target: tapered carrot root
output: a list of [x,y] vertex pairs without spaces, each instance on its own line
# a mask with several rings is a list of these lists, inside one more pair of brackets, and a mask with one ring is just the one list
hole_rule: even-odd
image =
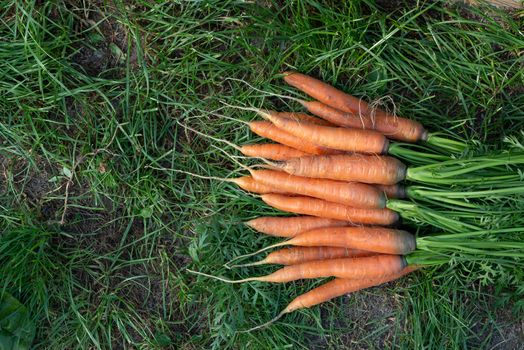
[[269,275],[260,277],[253,277],[258,280],[269,282],[288,282],[303,279],[308,279],[324,277],[355,278],[384,277],[391,274],[400,272],[406,265],[406,261],[402,256],[390,255],[377,255],[375,256],[356,258],[342,258],[307,262],[300,264],[287,266]]
[[270,188],[277,188],[281,191],[275,193],[280,193],[284,192],[303,195],[318,198],[337,203],[360,208],[384,208],[386,203],[384,194],[378,189],[371,185],[353,182],[336,181],[327,179],[317,179],[290,175],[284,172],[269,170],[253,170],[250,174],[257,183],[268,186]]
[[337,126],[336,125],[324,119],[322,119],[309,115],[305,113],[295,112],[278,112],[279,115],[294,121],[311,123],[312,124],[324,126],[330,126],[332,127]]
[[353,181],[371,184],[379,184],[390,185],[395,184],[405,179],[406,175],[406,166],[395,158],[387,156],[370,156],[355,154],[353,155],[338,155],[318,156],[294,158],[283,162],[272,165],[273,168],[279,169],[293,175],[316,178],[323,178],[346,181]]
[[187,271],[197,274],[223,281],[229,283],[241,283],[255,281],[278,283],[282,283],[294,281],[302,279],[311,279],[325,277],[354,278],[356,279],[369,278],[378,278],[400,272],[407,264],[404,256],[390,255],[374,255],[374,256],[354,258],[343,258],[312,261],[294,265],[290,265],[280,269],[268,275],[255,277],[251,277],[239,280],[231,280],[224,278],[189,270]]
[[308,308],[342,295],[352,292],[386,283],[400,278],[420,268],[416,266],[407,266],[399,272],[377,278],[349,279],[345,279],[337,278],[298,297],[293,300],[284,310],[288,313],[299,309]]
[[247,156],[279,161],[311,155],[304,152],[284,145],[278,144],[265,143],[267,144],[260,144],[244,145],[239,148],[240,152]]
[[174,169],[175,172],[184,174],[199,178],[210,180],[214,180],[233,183],[242,189],[246,191],[260,194],[275,193],[289,193],[280,189],[258,182],[251,176],[245,176],[237,178],[222,178],[213,176],[209,176],[201,175],[177,169]]
[[[419,140],[425,140],[427,137],[427,133],[420,123],[404,118],[397,118],[386,112],[379,109],[373,110],[365,101],[345,93],[337,89],[332,86],[312,77],[302,74],[294,72],[286,72],[284,79],[287,83],[304,92],[324,104],[346,113],[351,113],[357,115],[344,126],[361,127],[368,129],[375,129],[385,134],[389,137],[412,142]],[[309,106],[305,105],[310,112],[338,125],[345,125],[337,123],[333,117],[330,118],[325,110],[318,106]],[[358,122],[359,117],[365,118],[365,120]],[[347,116],[339,119],[340,120],[348,119]]]
[[354,113],[360,112],[366,114],[369,112],[368,104],[360,99],[345,93],[328,84],[307,75],[296,72],[284,72],[284,78],[285,82],[319,101],[342,111]]
[[389,146],[388,140],[381,134],[375,131],[364,130],[349,128],[332,127],[313,124],[311,123],[298,121],[283,117],[282,115],[274,111],[264,110],[259,110],[259,114],[279,128],[303,140],[306,140],[325,147],[338,150],[352,152],[376,154],[386,153]]
[[289,193],[275,187],[264,184],[257,181],[251,176],[243,176],[243,177],[232,179],[227,180],[236,184],[241,188],[246,191],[260,194],[277,193]]
[[392,185],[379,185],[377,184],[373,186],[377,187],[376,188],[384,193],[388,199],[402,199],[407,197],[407,195],[406,190],[404,186],[398,184]]
[[392,139],[409,142],[415,142],[421,140],[426,140],[428,136],[427,132],[421,124],[412,120],[391,115],[381,110],[376,110],[371,114],[363,113],[345,112],[329,106],[317,101],[301,101],[301,104],[311,113],[339,126],[369,130],[375,130],[383,134],[387,137]]
[[255,252],[239,256],[230,261],[227,265],[236,260],[256,255],[267,250],[288,245],[307,247],[317,247],[324,246],[356,249],[375,253],[405,255],[416,249],[416,242],[415,237],[406,231],[379,227],[333,227],[331,228],[320,228],[303,232],[288,240],[265,247]]
[[273,319],[261,325],[252,328],[242,332],[249,332],[266,327],[280,319],[284,315],[300,309],[309,308],[343,295],[364,289],[376,286],[396,280],[420,268],[417,266],[408,266],[399,272],[379,278],[347,279],[336,278],[295,298]]
[[241,267],[254,266],[270,264],[293,265],[310,261],[352,257],[363,257],[375,255],[377,253],[355,249],[336,247],[319,246],[305,247],[298,246],[296,247],[285,248],[270,253],[262,260],[252,263],[233,266],[231,267]]
[[406,231],[381,227],[332,227],[330,228],[320,228],[304,232],[284,242],[285,244],[300,246],[328,246],[350,248],[385,254],[396,254],[405,255],[416,249],[416,241],[414,236]]
[[322,227],[331,227],[350,226],[351,222],[311,216],[297,216],[295,217],[262,217],[248,221],[245,224],[259,232],[273,236],[284,237],[293,237],[302,232]]
[[329,202],[322,200],[309,197],[297,196],[292,197],[278,194],[265,194],[260,197],[265,203],[277,209],[289,212],[315,216],[339,220],[349,221],[355,224],[380,225],[390,225],[396,222],[399,218],[397,213],[389,209],[365,209],[355,208],[336,203]]
[[319,155],[326,154],[340,154],[342,151],[332,150],[301,139],[282,130],[269,121],[253,121],[249,123],[249,125],[251,131],[260,136],[296,149],[309,154]]

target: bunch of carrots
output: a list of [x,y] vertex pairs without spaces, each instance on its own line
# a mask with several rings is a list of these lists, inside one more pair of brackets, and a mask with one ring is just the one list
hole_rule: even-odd
[[[256,252],[240,256],[227,264],[229,268],[276,264],[285,266],[266,276],[252,277],[235,281],[198,272],[191,272],[233,283],[256,281],[280,283],[303,279],[336,277],[330,281],[292,300],[272,322],[292,311],[313,306],[342,295],[395,280],[424,266],[444,264],[450,261],[479,261],[514,267],[521,266],[524,253],[521,233],[524,219],[516,219],[506,226],[497,219],[520,210],[510,206],[509,197],[519,198],[524,192],[524,180],[519,168],[524,162],[524,151],[513,150],[485,155],[471,154],[466,143],[430,133],[418,122],[393,115],[307,75],[291,72],[284,74],[284,81],[315,99],[311,101],[292,98],[312,114],[241,107],[255,112],[264,119],[247,123],[252,132],[275,142],[240,146],[232,145],[245,155],[263,161],[256,168],[242,165],[250,175],[228,180],[247,191],[258,194],[267,205],[282,211],[299,215],[286,217],[261,217],[246,222],[248,226],[261,233],[287,239]],[[400,218],[439,230],[439,234],[418,237],[397,227]],[[256,262],[237,264],[232,263],[274,248],[279,248]],[[410,182],[406,188],[400,182]]]

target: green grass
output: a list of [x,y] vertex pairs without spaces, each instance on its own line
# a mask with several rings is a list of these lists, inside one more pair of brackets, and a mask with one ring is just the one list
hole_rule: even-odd
[[312,74],[345,90],[423,122],[432,131],[446,131],[477,142],[485,148],[499,148],[505,136],[517,134],[524,125],[523,17],[428,2],[378,5],[371,1],[333,2],[310,1],[247,3],[239,1],[170,2],[32,1],[1,0],[0,27],[0,285],[27,305],[38,327],[35,348],[137,348],[142,349],[269,348],[490,348],[496,344],[519,344],[514,316],[503,317],[513,304],[511,290],[464,282],[460,271],[448,268],[416,274],[384,288],[376,288],[289,315],[269,328],[253,334],[234,333],[273,318],[286,303],[319,282],[270,285],[259,283],[232,286],[185,273],[186,267],[232,277],[246,276],[255,270],[226,271],[222,266],[227,260],[275,241],[255,234],[240,223],[247,219],[275,212],[229,184],[198,179],[172,171],[177,169],[205,175],[230,176],[240,169],[214,145],[234,155],[235,150],[203,138],[178,126],[178,120],[200,131],[239,144],[255,140],[243,124],[219,116],[250,120],[255,115],[224,108],[222,103],[299,109],[298,105],[252,90],[234,77],[268,92],[298,94],[283,84],[278,74],[289,68]]

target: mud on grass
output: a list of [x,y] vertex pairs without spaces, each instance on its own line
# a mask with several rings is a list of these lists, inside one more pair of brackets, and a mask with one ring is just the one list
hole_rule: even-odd
[[76,52],[72,57],[72,62],[81,70],[85,71],[87,75],[95,77],[102,76],[112,78],[121,78],[126,74],[125,69],[127,63],[131,69],[137,69],[139,60],[136,42],[136,36],[130,35],[130,28],[122,24],[119,20],[125,17],[126,8],[121,5],[116,7],[115,2],[89,1],[86,7],[71,7],[71,12],[77,16],[73,27],[78,41],[73,46]]

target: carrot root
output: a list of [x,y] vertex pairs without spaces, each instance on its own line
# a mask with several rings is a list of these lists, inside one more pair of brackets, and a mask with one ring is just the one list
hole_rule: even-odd
[[257,255],[265,251],[278,247],[284,246],[288,244],[286,240],[283,242],[277,243],[263,248],[259,250],[252,253],[250,253],[238,256],[234,258],[225,264],[224,266],[228,268],[232,268],[232,266],[229,266],[232,262],[249,257]]
[[406,267],[401,271],[382,278],[366,279],[344,279],[336,278],[295,298],[275,317],[269,321],[241,332],[249,332],[261,329],[266,327],[277,321],[285,315],[299,309],[309,308],[332,299],[346,294],[386,283],[400,278],[420,268],[421,267],[412,265]]
[[190,269],[186,269],[186,271],[193,274],[202,276],[214,279],[223,282],[233,284],[248,282],[253,281],[258,281],[261,280],[257,277],[252,277],[244,279],[238,280],[233,280],[222,277],[204,273],[203,272],[195,271]]
[[284,310],[280,312],[277,316],[270,320],[262,324],[251,328],[246,330],[239,331],[239,333],[247,333],[264,328],[274,323],[284,316],[286,314],[292,311],[286,311],[284,308]]
[[250,220],[244,223],[249,227],[257,231],[268,235],[280,237],[292,237],[302,232],[309,231],[309,230],[324,227],[330,227],[351,226],[350,222],[311,216],[292,216],[290,217],[262,217]]

